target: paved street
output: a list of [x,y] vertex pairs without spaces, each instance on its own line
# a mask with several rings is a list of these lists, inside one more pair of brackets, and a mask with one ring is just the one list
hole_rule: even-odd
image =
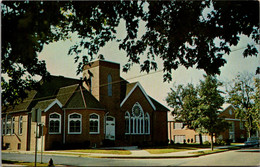
[[[53,159],[55,164],[69,165],[78,166],[260,166],[260,149],[255,148],[253,149],[244,149],[231,151],[209,155],[199,157],[195,158],[182,158],[160,159],[119,159],[97,158],[90,158],[74,157],[64,156],[48,155],[44,155],[43,162],[47,163],[51,157]],[[10,160],[14,160],[29,161],[34,162],[34,155],[32,154],[3,153],[2,154],[2,159]],[[37,160],[40,161],[40,155]]]

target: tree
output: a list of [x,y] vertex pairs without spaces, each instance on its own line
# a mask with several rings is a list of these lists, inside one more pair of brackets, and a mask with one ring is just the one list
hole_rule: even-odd
[[[199,118],[198,111],[199,100],[198,93],[198,88],[194,87],[193,84],[190,83],[186,85],[187,86],[181,85],[175,86],[175,89],[171,89],[171,91],[168,95],[166,99],[167,104],[173,109],[172,114],[174,118],[175,121],[182,122],[184,123],[184,126],[186,126],[190,129],[196,130],[199,127],[194,125],[194,121]],[[202,138],[200,133],[200,144],[202,144]]]
[[[105,45],[108,41],[115,40],[119,41],[119,49],[124,49],[129,60],[122,70],[128,71],[134,63],[140,64],[141,71],[157,70],[157,64],[154,57],[160,57],[164,62],[164,81],[171,81],[171,71],[177,69],[181,64],[187,68],[194,67],[205,70],[209,74],[220,74],[219,68],[227,62],[222,56],[231,52],[230,47],[238,45],[239,39],[239,35],[243,34],[251,38],[257,43],[259,43],[259,1],[221,2],[208,0],[204,1],[165,1],[161,2],[149,1],[145,2],[129,1],[121,1],[115,2],[105,1],[101,2],[63,1],[52,2],[10,1],[2,1],[1,5],[2,23],[2,73],[7,75],[10,80],[4,80],[2,77],[2,95],[4,104],[15,104],[20,102],[20,98],[24,98],[26,89],[32,89],[36,81],[32,78],[36,75],[45,77],[48,76],[44,61],[38,61],[37,54],[43,50],[44,45],[63,39],[69,38],[69,32],[78,34],[80,42],[71,47],[68,54],[75,55],[75,61],[78,65],[77,73],[82,72],[82,66],[92,60],[94,55],[98,53],[99,49]],[[122,39],[116,39],[116,30],[121,20],[125,21],[126,36]],[[254,45],[249,44],[245,50],[244,57],[257,55],[257,50]],[[140,38],[138,35],[140,20],[146,23],[146,31]],[[148,55],[144,62],[140,62],[140,54]],[[79,56],[83,49],[87,50],[87,55]]]
[[204,75],[205,81],[200,81],[200,85],[199,92],[200,100],[198,108],[198,112],[199,116],[195,121],[195,125],[197,125],[199,131],[207,132],[211,137],[211,150],[213,150],[213,137],[215,136],[227,128],[228,128],[229,124],[224,119],[219,116],[221,111],[221,106],[223,105],[224,101],[224,97],[221,96],[221,92],[217,89],[221,84],[216,78],[215,76],[208,75]]
[[219,116],[221,111],[221,107],[224,103],[224,99],[221,95],[221,93],[217,88],[222,84],[214,76],[208,75],[204,75],[205,81],[200,81],[200,85],[196,88],[191,84],[186,85],[188,86],[179,85],[176,90],[172,89],[171,90],[166,99],[166,101],[171,108],[173,108],[173,115],[176,121],[180,121],[184,123],[189,129],[193,129],[201,134],[204,133],[208,133],[211,137],[211,148],[213,151],[213,137],[226,129],[229,125],[224,119]]
[[248,136],[251,137],[252,133],[260,129],[260,125],[259,121],[260,117],[260,102],[259,104],[260,98],[260,79],[256,77],[253,77],[253,74],[243,73],[242,74],[238,74],[236,78],[232,80],[232,81],[228,88],[227,87],[228,97],[228,102],[229,102],[235,106],[236,110],[235,111],[237,119],[238,117],[241,121],[245,120],[245,126],[248,132]]

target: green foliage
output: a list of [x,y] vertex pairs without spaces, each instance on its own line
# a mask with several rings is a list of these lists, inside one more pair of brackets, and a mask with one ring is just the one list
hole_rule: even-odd
[[254,77],[253,74],[244,73],[242,74],[238,74],[236,78],[232,80],[232,82],[229,86],[228,91],[227,89],[228,95],[228,102],[229,102],[234,105],[236,109],[235,111],[236,117],[242,120],[246,120],[245,125],[246,128],[250,137],[253,132],[260,129],[260,122],[259,124],[260,116],[260,80],[258,77]]
[[[193,85],[189,84],[185,87],[180,84],[175,91],[173,88],[166,98],[166,100],[169,106],[173,108],[173,113],[176,121],[181,121],[188,125],[189,129],[194,129],[200,133],[209,133],[212,139],[214,135],[216,135],[228,128],[229,124],[222,118],[220,118],[220,109],[224,102],[224,98],[221,96],[221,92],[217,89],[221,84],[216,78],[215,76],[208,75],[204,75],[205,81],[200,81],[200,85],[195,89]],[[211,141],[212,147],[213,149],[213,141]]]
[[196,126],[194,126],[194,119],[197,119],[198,117],[198,113],[197,109],[199,104],[198,93],[198,89],[193,86],[192,84],[188,84],[187,86],[181,85],[177,85],[179,86],[175,87],[176,91],[173,89],[171,89],[171,91],[168,95],[166,99],[167,104],[172,108],[173,108],[173,112],[172,113],[175,117],[176,121],[184,122],[190,129],[196,129]]
[[[1,2],[2,28],[2,59],[1,64],[2,70],[2,74],[6,74],[10,80],[2,80],[2,93],[3,105],[8,104],[16,104],[26,97],[26,90],[34,89],[37,84],[33,77],[38,76],[42,76],[44,80],[49,74],[44,61],[39,61],[37,56],[42,50],[45,44],[69,38],[69,33],[76,33],[80,41],[71,47],[67,54],[75,56],[75,61],[78,65],[77,75],[81,72],[83,65],[88,63],[108,41],[116,40],[119,44],[119,48],[125,51],[126,55],[129,59],[128,63],[124,65],[123,71],[128,71],[134,63],[140,64],[141,71],[157,70],[157,64],[155,61],[155,57],[161,58],[164,63],[164,81],[170,81],[172,78],[171,73],[181,65],[187,68],[194,67],[205,70],[207,74],[220,74],[219,68],[227,62],[223,57],[224,54],[230,54],[230,46],[236,46],[240,40],[239,35],[243,34],[251,38],[257,43],[259,42],[259,1],[234,2],[228,1],[227,2],[206,0],[207,1],[163,1],[159,2],[151,1],[117,1],[113,2],[109,1],[89,1],[85,2],[81,1],[3,1]],[[121,21],[125,21],[126,36],[122,39],[116,39],[116,29]],[[254,45],[249,44],[244,53],[244,57],[257,55],[258,51]],[[144,22],[146,28],[144,33],[138,36],[140,22]],[[147,56],[145,62],[140,62],[140,54],[144,54]],[[86,50],[86,55],[80,56],[83,49]]]

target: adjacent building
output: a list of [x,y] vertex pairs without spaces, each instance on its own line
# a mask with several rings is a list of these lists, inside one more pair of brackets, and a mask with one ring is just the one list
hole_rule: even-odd
[[[220,117],[224,117],[225,120],[229,122],[231,126],[225,131],[216,137],[221,140],[233,142],[244,142],[246,139],[246,130],[244,126],[244,121],[240,121],[240,119],[236,119],[235,116],[234,110],[235,110],[234,106],[231,104],[225,104],[222,106],[222,110],[220,116]],[[189,129],[181,122],[175,122],[170,112],[169,111],[168,120],[168,135],[169,141],[176,143],[185,143],[183,142],[190,143],[199,143],[199,133],[193,130]],[[207,141],[211,141],[210,135],[206,134],[201,134],[202,136],[202,140],[203,142]],[[213,140],[215,141],[215,137]]]
[[[120,65],[116,63],[100,60],[98,60],[84,66],[83,73],[83,80],[68,78],[61,76],[52,76],[48,82],[41,82],[41,86],[39,90],[35,90],[28,92],[28,97],[21,103],[14,107],[2,108],[2,142],[3,148],[8,148],[14,150],[34,150],[37,142],[38,149],[43,148],[43,150],[75,148],[97,147],[115,145],[115,146],[136,145],[158,145],[167,144],[168,140],[167,117],[168,109],[147,94],[139,82],[131,83],[120,77]],[[39,113],[38,123],[34,122],[35,118],[35,113]]]

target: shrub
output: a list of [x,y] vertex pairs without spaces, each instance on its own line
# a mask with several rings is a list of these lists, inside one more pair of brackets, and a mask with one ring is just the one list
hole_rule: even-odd
[[210,142],[208,141],[206,141],[202,144],[206,145],[210,145]]

